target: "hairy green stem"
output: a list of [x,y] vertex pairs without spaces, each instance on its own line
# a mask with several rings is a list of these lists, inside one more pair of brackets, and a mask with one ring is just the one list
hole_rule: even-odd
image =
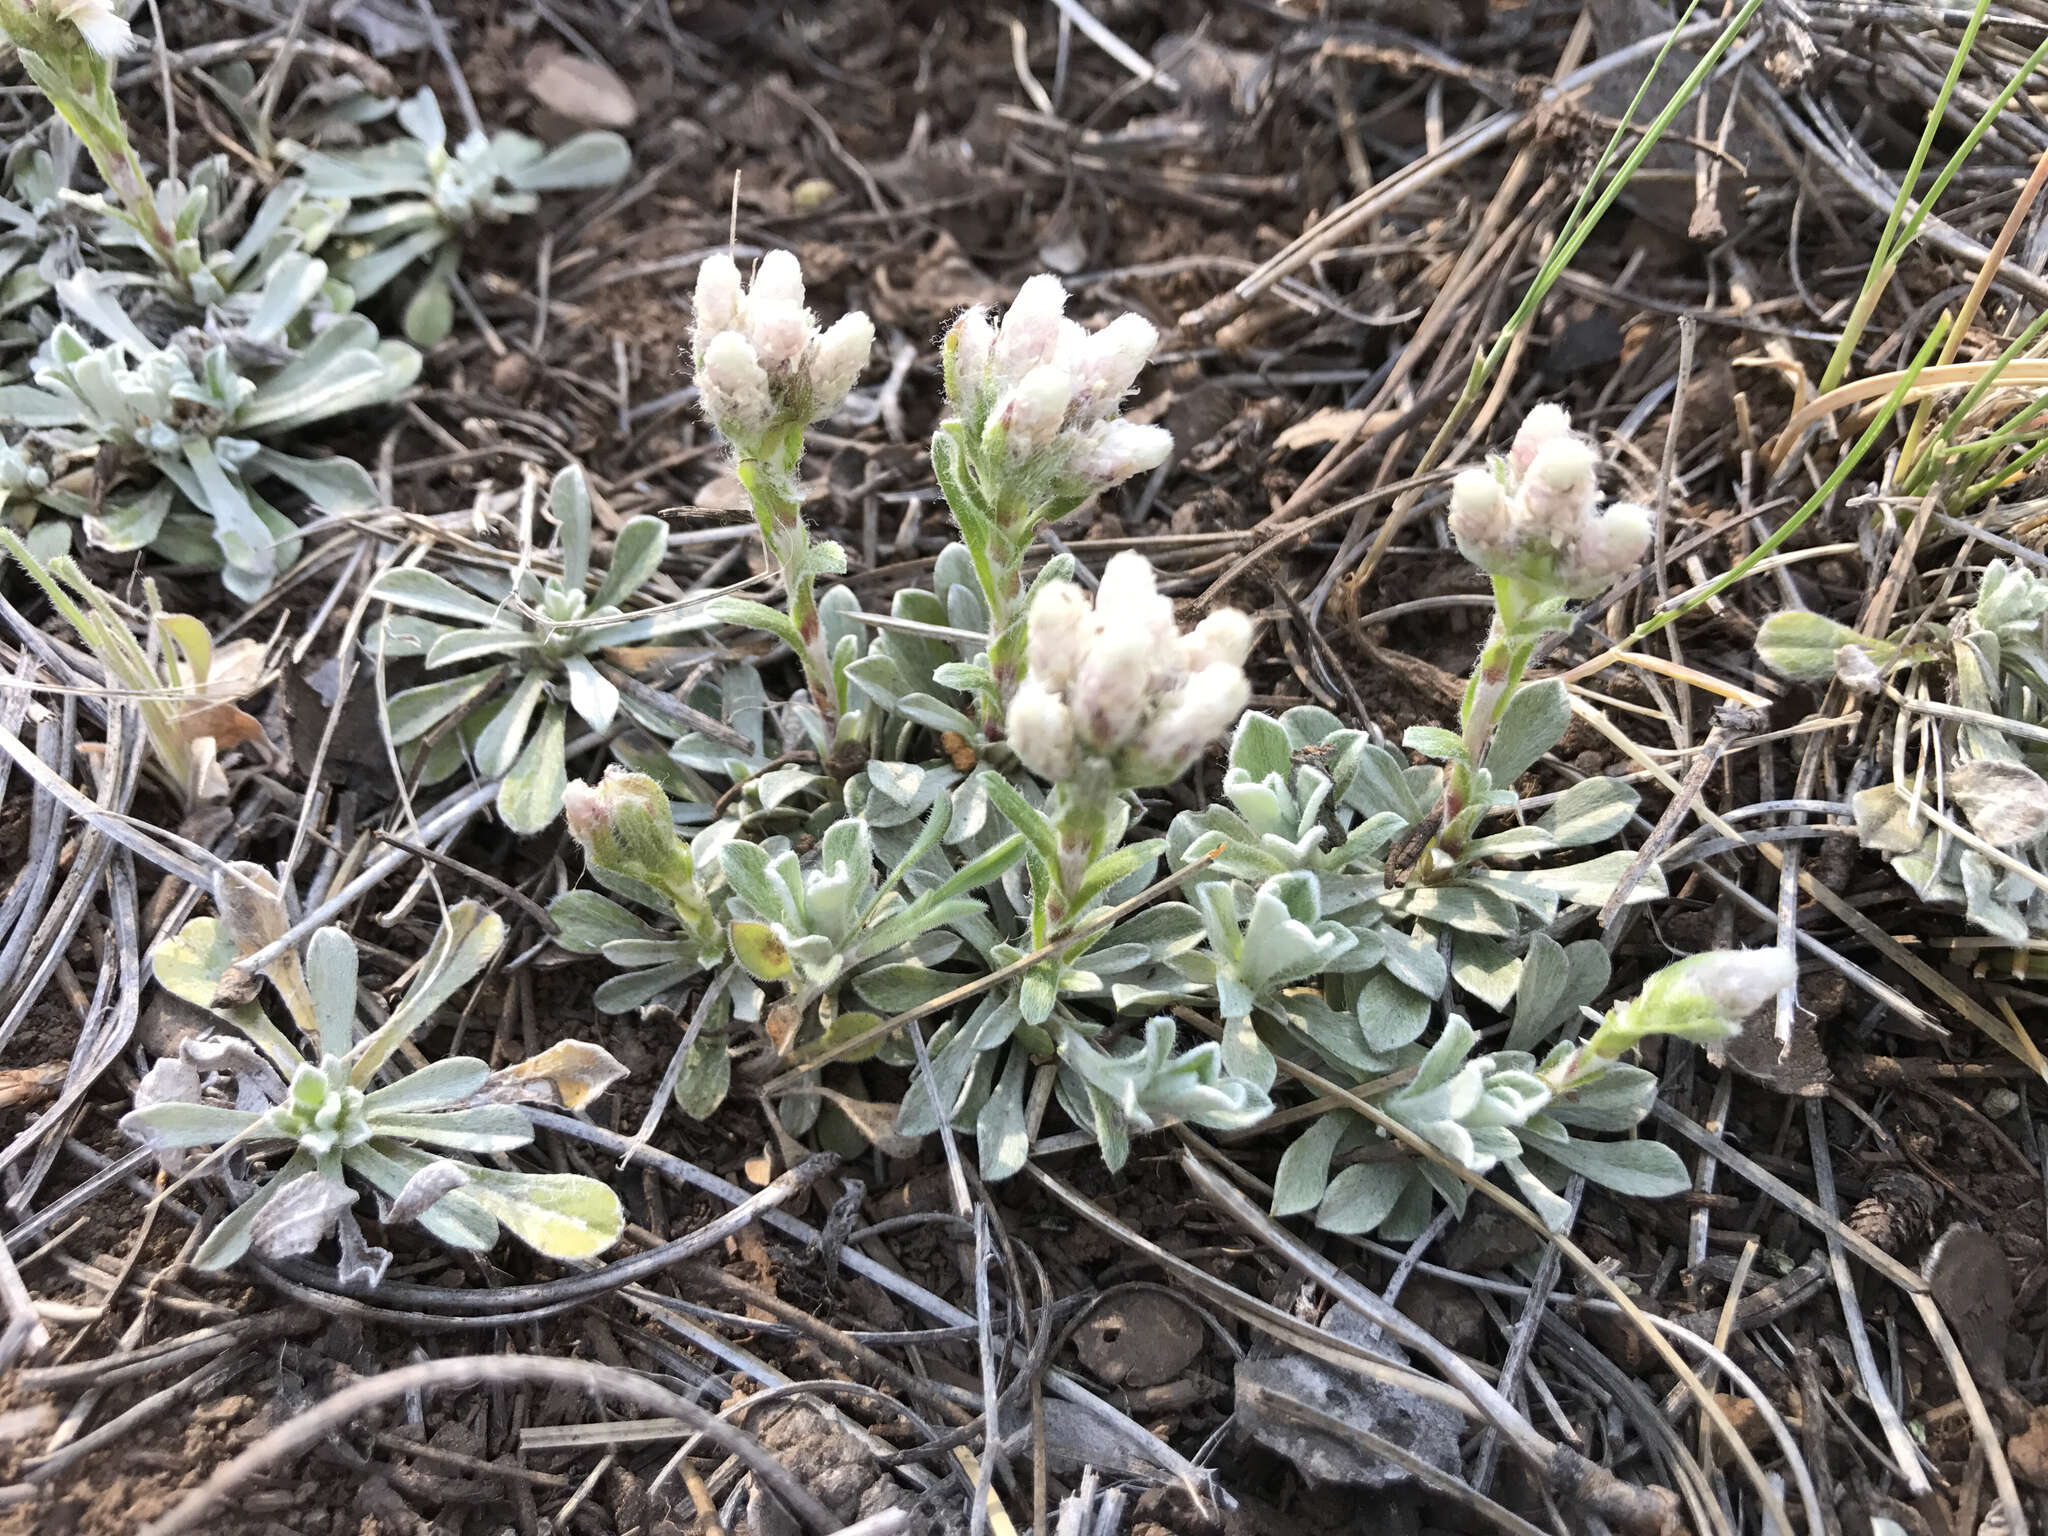
[[989,666],[995,680],[995,694],[982,700],[982,722],[985,728],[996,728],[1024,673],[1028,632],[1024,607],[1024,560],[1037,521],[1030,508],[1019,505],[1013,497],[999,503],[987,557],[975,560],[989,614]]
[[1495,609],[1490,630],[1466,687],[1460,717],[1462,754],[1446,765],[1439,829],[1415,867],[1427,873],[1435,856],[1454,862],[1463,856],[1470,829],[1458,820],[1474,799],[1476,773],[1484,767],[1495,730],[1522,683],[1537,646],[1550,627],[1528,617],[1531,596],[1514,577],[1493,577]]
[[810,568],[810,536],[803,518],[793,465],[786,466],[767,457],[743,456],[735,472],[749,497],[767,554],[785,584],[791,620],[801,640],[799,657],[813,702],[829,726],[837,721],[839,701],[830,657],[825,644],[815,596],[815,578]]
[[16,52],[33,84],[46,96],[89,153],[102,178],[127,210],[129,223],[149,243],[159,263],[171,274],[178,274],[173,235],[164,224],[140,162],[130,142],[113,89],[109,62],[81,43],[54,53],[17,43]]
[[1056,888],[1046,897],[1047,934],[1056,936],[1079,916],[1081,888],[1089,870],[1108,852],[1111,818],[1116,793],[1113,786],[1090,775],[1059,785],[1046,809],[1059,841],[1054,873]]

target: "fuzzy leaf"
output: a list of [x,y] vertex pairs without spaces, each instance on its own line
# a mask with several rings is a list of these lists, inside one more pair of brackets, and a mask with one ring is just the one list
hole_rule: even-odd
[[1382,971],[1368,976],[1360,989],[1355,1011],[1365,1047],[1377,1055],[1386,1055],[1416,1041],[1428,1026],[1433,998],[1416,991],[1390,973]]
[[1407,1186],[1412,1170],[1407,1162],[1371,1162],[1354,1164],[1339,1171],[1330,1183],[1316,1211],[1316,1225],[1338,1234],[1359,1235],[1374,1231],[1392,1211]]
[[1291,1143],[1283,1154],[1274,1177],[1271,1212],[1276,1218],[1313,1209],[1322,1202],[1328,1187],[1330,1162],[1347,1125],[1344,1115],[1327,1112]]
[[462,714],[495,685],[503,674],[502,667],[491,667],[480,672],[411,688],[389,697],[384,718],[389,741],[399,746],[427,735],[444,721]]
[[1561,740],[1570,722],[1569,698],[1562,682],[1552,679],[1517,689],[1496,725],[1484,762],[1496,785],[1509,786]]
[[548,906],[548,913],[559,929],[555,943],[574,954],[593,955],[601,953],[606,945],[614,942],[653,941],[662,938],[658,931],[618,903],[594,891],[573,890],[556,897]]
[[472,901],[462,901],[448,911],[417,971],[414,981],[387,1020],[362,1046],[350,1077],[352,1086],[365,1087],[389,1058],[454,992],[478,975],[503,944],[504,920]]
[[377,1111],[369,1119],[376,1136],[471,1152],[505,1152],[527,1145],[533,1138],[532,1122],[517,1105],[490,1104],[464,1109],[416,1113]]
[[532,635],[517,628],[458,628],[445,631],[430,644],[425,659],[428,670],[496,656],[519,656],[537,651],[540,642]]
[[1417,725],[1408,728],[1403,734],[1402,745],[1407,749],[1439,761],[1463,760],[1465,743],[1457,733],[1440,727]]
[[490,1075],[489,1065],[479,1059],[467,1057],[449,1057],[432,1062],[408,1074],[395,1083],[364,1095],[364,1109],[373,1113],[411,1112],[441,1108],[464,1100],[476,1093]]
[[785,613],[761,603],[731,596],[715,598],[706,605],[706,612],[715,621],[764,631],[774,635],[800,654],[803,650],[802,637],[794,622]]
[[341,1212],[354,1205],[358,1197],[340,1178],[316,1175],[293,1180],[254,1217],[249,1229],[250,1246],[263,1258],[271,1260],[298,1257],[310,1252],[333,1231]]
[[[532,192],[587,189],[615,184],[623,178],[631,167],[631,152],[625,140],[611,131],[590,131],[577,134],[543,154],[504,169],[505,181],[522,191]],[[506,140],[516,136],[500,133],[494,140],[494,150]]]
[[167,1100],[129,1111],[119,1122],[123,1132],[156,1150],[218,1146],[253,1129],[264,1116],[235,1108]]
[[473,754],[477,772],[484,777],[502,778],[510,774],[526,741],[533,715],[544,697],[547,679],[542,671],[532,671],[522,675],[512,692],[493,706],[487,717],[481,713],[475,718],[482,724],[474,739]]
[[1771,615],[1759,629],[1754,646],[1758,656],[1770,669],[1795,682],[1829,683],[1836,673],[1836,653],[1844,646],[1858,646],[1882,667],[1897,655],[1897,648],[1881,640],[1874,640],[1815,613],[1792,609]]
[[1453,945],[1452,976],[1459,986],[1498,1011],[1505,1011],[1513,997],[1519,980],[1523,962],[1503,945],[1478,934],[1460,933],[1455,935]]
[[[1597,907],[1606,901],[1635,858],[1634,852],[1623,849],[1589,860],[1555,869],[1532,871],[1520,878],[1558,895],[1566,904]],[[1652,864],[1629,892],[1626,905],[1635,905],[1662,900],[1668,895],[1664,873],[1658,865]]]
[[619,607],[657,572],[666,553],[667,524],[657,516],[641,515],[629,519],[614,536],[611,563],[588,605],[593,610],[609,605]]
[[726,1031],[705,1029],[693,1043],[673,1089],[674,1102],[683,1113],[700,1122],[716,1111],[730,1090],[731,1068]]
[[1584,846],[1607,840],[1626,826],[1640,798],[1631,787],[1614,778],[1597,775],[1570,786],[1539,822],[1554,838],[1560,847]]
[[504,611],[501,607],[433,572],[417,567],[403,567],[385,573],[372,590],[372,596],[400,606],[446,618],[479,628],[497,627]]
[[1006,1179],[1023,1167],[1029,1156],[1029,1139],[1025,1109],[1025,1088],[1029,1070],[1029,1054],[1022,1049],[1013,1047],[992,1092],[978,1113],[975,1131],[982,1179],[993,1182]]
[[1597,1142],[1574,1139],[1567,1142],[1544,1141],[1537,1144],[1544,1155],[1568,1169],[1621,1194],[1651,1199],[1672,1197],[1691,1188],[1691,1173],[1675,1150],[1660,1142],[1644,1139],[1609,1142]]
[[500,817],[509,830],[524,835],[534,835],[550,824],[560,812],[567,783],[565,751],[566,716],[562,705],[551,702],[544,711],[541,724],[502,782],[496,801]]
[[317,1041],[324,1056],[345,1056],[354,1043],[358,957],[356,945],[344,930],[329,926],[317,930],[309,942],[304,966],[305,976],[312,999]]
[[421,1168],[408,1179],[393,1199],[383,1218],[388,1226],[418,1221],[446,1194],[469,1183],[469,1171],[464,1164],[444,1159],[432,1162]]
[[592,994],[593,1005],[602,1013],[619,1014],[641,1006],[662,995],[699,972],[701,968],[693,961],[678,961],[613,977],[598,986]]
[[1248,712],[1240,718],[1229,750],[1229,764],[1233,773],[1242,773],[1255,782],[1275,774],[1285,781],[1292,772],[1292,749],[1286,730],[1278,721],[1257,712]]
[[594,1258],[613,1245],[623,1231],[624,1214],[617,1196],[609,1185],[581,1175],[520,1173],[475,1166],[461,1194],[475,1201],[522,1240],[549,1257],[563,1259]]
[[1946,775],[1946,787],[1967,818],[1973,830],[1995,846],[2008,849],[2032,841],[2048,830],[2048,782],[2021,762],[1981,759],[1958,763]]
[[[441,1242],[466,1251],[484,1251],[496,1245],[499,1235],[497,1220],[463,1190],[449,1190],[417,1213],[413,1219]],[[400,1198],[418,1173],[443,1160],[398,1142],[374,1138],[344,1152],[344,1165],[389,1198]],[[464,1165],[467,1172],[474,1172],[472,1165]]]
[[268,1205],[297,1181],[318,1178],[312,1156],[297,1151],[280,1170],[220,1222],[201,1244],[191,1260],[195,1268],[205,1271],[216,1271],[227,1268],[244,1255],[250,1246],[252,1226]]

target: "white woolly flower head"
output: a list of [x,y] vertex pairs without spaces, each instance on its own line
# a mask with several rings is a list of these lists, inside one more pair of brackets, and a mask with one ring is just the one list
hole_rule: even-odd
[[[136,41],[119,0],[13,0],[3,8],[29,21],[32,29],[37,13],[55,23],[69,25],[92,51],[103,59],[119,59],[131,51]],[[61,45],[61,39],[53,38],[33,44],[39,47]]]
[[1076,733],[1072,714],[1060,696],[1042,686],[1035,678],[1027,677],[1013,697],[1006,717],[1010,741],[1020,760],[1035,774],[1057,784],[1073,777],[1076,770]]
[[760,436],[772,421],[775,407],[769,379],[752,343],[737,331],[724,331],[714,336],[703,352],[698,363],[697,378],[706,413],[721,432],[738,443]]
[[1714,951],[1686,958],[1657,972],[1646,981],[1638,995],[1614,1007],[1586,1047],[1592,1054],[1613,1059],[1652,1035],[1665,1034],[1712,1046],[1738,1035],[1745,1021],[1786,989],[1797,985],[1797,963],[1783,949],[1766,949]]
[[1506,456],[1461,472],[1452,484],[1448,522],[1462,554],[1490,574],[1520,577],[1574,599],[1592,597],[1638,566],[1652,539],[1652,518],[1645,509],[1626,503],[1603,509],[1598,482],[1599,453],[1592,441],[1571,429],[1569,416],[1561,407],[1546,403],[1531,410]]
[[[791,252],[776,250],[761,258],[750,285],[744,281],[737,264],[722,252],[706,259],[698,269],[691,346],[704,408],[714,427],[748,455],[761,450],[770,432],[825,419],[839,409],[868,360],[874,342],[874,325],[866,315],[851,311],[823,333],[806,304],[801,265]],[[768,399],[765,412],[753,388],[734,393],[742,372],[739,347],[765,381]],[[707,377],[707,370],[722,371],[723,378]],[[737,397],[743,409],[729,409]]]
[[1122,787],[1158,786],[1179,778],[1209,744],[1227,735],[1250,700],[1243,667],[1253,639],[1250,619],[1235,610],[1217,610],[1184,635],[1146,559],[1130,550],[1109,561],[1093,600],[1074,582],[1049,582],[1039,589],[1029,612],[1028,671],[1006,714],[1012,745],[1028,768],[1057,784],[1093,767]]
[[1013,488],[1028,484],[1038,501],[1077,501],[1160,465],[1171,450],[1172,436],[1163,428],[1120,421],[1121,405],[1160,342],[1156,327],[1139,315],[1123,313],[1093,333],[1064,314],[1068,294],[1057,277],[1044,273],[1027,280],[999,321],[978,304],[960,313],[941,347],[947,398],[966,435],[981,475]]

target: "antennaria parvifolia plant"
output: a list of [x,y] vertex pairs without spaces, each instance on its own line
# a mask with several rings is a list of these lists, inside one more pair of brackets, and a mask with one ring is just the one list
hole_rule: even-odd
[[192,1259],[199,1269],[222,1269],[249,1251],[271,1260],[302,1255],[339,1233],[343,1275],[374,1286],[391,1255],[366,1243],[353,1212],[365,1185],[382,1198],[382,1223],[416,1222],[449,1247],[482,1251],[496,1245],[502,1227],[554,1258],[590,1258],[619,1237],[624,1215],[611,1186],[584,1175],[507,1170],[457,1154],[505,1154],[533,1140],[528,1104],[582,1108],[625,1072],[603,1049],[573,1039],[496,1073],[481,1060],[453,1055],[413,1069],[402,1065],[400,1051],[442,1004],[477,977],[503,943],[503,920],[467,901],[449,910],[410,987],[381,1022],[359,1028],[357,945],[339,928],[317,929],[301,952],[288,947],[262,972],[282,1001],[296,1040],[257,1003],[221,1003],[229,970],[285,932],[287,917],[275,880],[257,865],[236,865],[224,877],[219,918],[195,918],[155,954],[155,977],[168,991],[208,1011],[248,1042],[217,1036],[192,1041],[151,1068],[122,1127],[176,1163],[187,1148],[215,1148],[215,1156],[276,1153],[284,1159],[211,1231]]
[[[387,737],[425,784],[439,782],[469,760],[479,777],[502,780],[496,806],[506,826],[518,833],[537,833],[559,814],[567,782],[567,723],[572,713],[593,731],[608,730],[620,705],[619,687],[600,667],[603,650],[675,634],[709,621],[703,612],[681,604],[628,612],[625,607],[658,571],[666,546],[666,524],[648,514],[628,519],[613,536],[608,566],[594,568],[591,493],[581,466],[570,465],[554,476],[548,500],[559,570],[543,577],[523,565],[511,572],[464,566],[455,581],[416,564],[383,575],[372,592],[395,609],[363,642],[375,658],[420,657],[426,669],[473,668],[390,696],[384,714]],[[522,531],[521,548],[533,548],[531,527]]]

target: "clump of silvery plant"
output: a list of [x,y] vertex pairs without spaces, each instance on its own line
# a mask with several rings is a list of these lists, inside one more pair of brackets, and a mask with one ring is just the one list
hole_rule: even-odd
[[375,1195],[380,1223],[416,1223],[451,1248],[489,1250],[505,1228],[553,1258],[589,1258],[606,1250],[623,1231],[623,1210],[610,1185],[584,1175],[531,1172],[477,1160],[522,1149],[534,1138],[529,1106],[581,1109],[625,1071],[600,1047],[572,1040],[495,1072],[482,1060],[454,1055],[411,1067],[400,1051],[444,1003],[481,974],[503,943],[503,921],[467,901],[450,909],[405,993],[381,1022],[359,1023],[357,945],[339,928],[315,930],[302,951],[288,946],[261,971],[284,1006],[287,1030],[259,1002],[222,1002],[229,973],[284,933],[288,919],[275,881],[257,865],[235,865],[224,874],[218,918],[196,917],[155,951],[154,976],[167,991],[209,1012],[230,1031],[193,1039],[152,1066],[121,1125],[175,1169],[190,1149],[213,1148],[204,1166],[237,1193],[234,1209],[212,1228],[192,1259],[201,1270],[227,1267],[248,1252],[272,1260],[308,1254],[331,1235],[338,1238],[342,1277],[374,1286],[392,1255],[366,1241],[356,1215],[364,1188]]
[[[481,778],[501,780],[496,806],[505,825],[519,833],[537,833],[560,813],[567,784],[568,728],[572,715],[594,732],[608,731],[619,709],[620,691],[602,654],[609,648],[643,642],[704,624],[703,611],[686,604],[627,609],[658,570],[666,548],[667,526],[656,516],[630,518],[612,537],[608,563],[595,563],[590,489],[581,466],[569,465],[553,478],[549,503],[557,535],[552,554],[560,569],[543,576],[522,564],[512,572],[462,566],[453,580],[417,564],[393,569],[378,580],[373,593],[396,610],[364,642],[375,658],[419,657],[428,673],[449,673],[392,695],[385,708],[385,729],[402,762],[429,784],[447,778],[468,761]],[[532,548],[531,528],[523,531],[522,546]]]

